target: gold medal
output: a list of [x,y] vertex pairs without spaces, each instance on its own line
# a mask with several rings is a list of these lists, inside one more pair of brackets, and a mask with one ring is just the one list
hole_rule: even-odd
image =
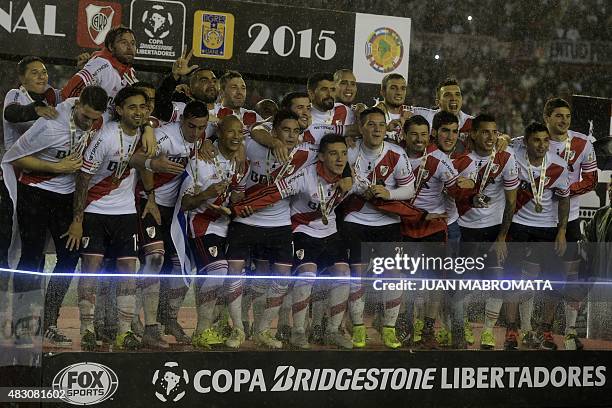
[[535,210],[537,213],[541,213],[543,210],[543,206],[541,204],[537,203],[535,205]]
[[322,222],[324,225],[328,225],[329,222],[326,214],[324,213],[322,213]]

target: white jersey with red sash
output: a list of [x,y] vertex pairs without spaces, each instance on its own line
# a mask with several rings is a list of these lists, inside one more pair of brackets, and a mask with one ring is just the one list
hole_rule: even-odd
[[332,134],[336,134],[344,137],[346,133],[346,129],[344,125],[313,124],[306,129],[302,134],[302,141],[308,143],[318,146],[321,140],[325,135]]
[[[519,172],[520,186],[517,195],[516,208],[513,222],[524,225],[536,227],[556,227],[558,222],[558,205],[553,196],[569,197],[570,193],[569,184],[569,174],[567,166],[564,160],[555,154],[547,153],[545,157],[545,166],[534,166],[529,164],[525,147],[516,147],[515,151]],[[544,179],[541,194],[541,203],[536,203],[535,197],[540,186],[542,170],[544,170]]]
[[111,115],[114,107],[114,98],[121,89],[138,82],[134,68],[128,65],[122,63],[114,57],[110,51],[105,49],[94,53],[92,57],[81,70],[76,73],[68,82],[62,90],[62,97],[64,98],[79,96],[84,87],[91,85],[97,85],[103,88],[107,92],[109,99],[106,115]]
[[[484,228],[501,224],[505,205],[505,191],[515,189],[519,186],[518,171],[514,152],[510,147],[503,151],[496,152],[492,162],[490,156],[480,156],[474,152],[462,155],[455,159],[454,164],[458,171],[460,176],[475,180],[475,186],[471,194],[463,194],[455,200],[459,215],[459,225],[468,228]],[[487,207],[474,208],[472,199],[477,193],[488,197]]]
[[[73,192],[75,187],[75,174],[47,174],[31,172],[16,172],[11,162],[27,156],[33,156],[39,159],[56,163],[76,150],[82,152],[90,138],[91,132],[84,132],[74,125],[74,134],[70,131],[72,112],[76,98],[72,98],[57,106],[58,117],[54,119],[39,118],[12,146],[3,157],[2,166],[5,184],[13,203],[13,232],[10,253],[10,264],[14,267],[19,259],[20,243],[16,206],[17,202],[17,176],[22,183],[46,190],[62,194],[68,194]],[[100,123],[96,123],[95,127],[99,127]]]
[[[75,104],[78,98],[71,98],[57,106],[58,117],[54,119],[39,118],[30,129],[23,134],[6,154],[4,158],[5,162],[12,162],[22,157],[33,156],[38,159],[55,163],[74,153],[82,154],[94,130],[85,132],[76,126],[73,119],[73,112]],[[75,187],[75,174],[46,173],[23,170],[19,176],[19,182],[35,187],[62,194],[68,194],[73,192]],[[99,128],[101,123],[97,123],[95,128]]]
[[[446,198],[445,194],[456,190],[457,172],[448,156],[434,145],[429,145],[422,156],[409,159],[415,179],[415,197],[411,202],[415,207],[428,213],[442,214],[446,212]],[[412,217],[401,217],[401,224],[402,235],[417,239],[442,231],[446,231],[447,227],[446,219],[427,220],[423,218],[416,220]]]
[[327,111],[321,111],[313,107],[311,110],[312,120],[312,124],[341,125],[350,125],[355,123],[355,115],[351,108],[339,102],[336,102],[333,108]]
[[[178,255],[183,273],[190,274],[192,267],[195,263],[187,241],[188,237],[192,238],[210,234],[226,237],[230,218],[224,214],[209,208],[210,204],[229,207],[230,191],[243,191],[244,186],[243,179],[247,176],[237,173],[235,162],[226,158],[219,152],[214,162],[210,163],[198,159],[195,155],[189,160],[185,172],[181,175],[179,192],[175,207],[171,229],[171,236]],[[188,211],[182,211],[181,206],[182,199],[185,194],[195,194],[204,191],[212,185],[230,179],[230,186],[227,193],[209,199],[198,208]],[[248,162],[243,165],[247,170],[248,175]]]
[[358,183],[353,184],[353,190],[343,194],[336,186],[341,177],[331,177],[325,174],[322,162],[318,162],[307,166],[288,177],[279,180],[272,185],[245,197],[245,199],[234,206],[234,211],[239,213],[244,206],[249,206],[255,210],[263,209],[272,204],[290,197],[291,220],[293,233],[300,232],[315,238],[324,238],[337,232],[335,208],[350,194],[358,189]]
[[[391,143],[384,142],[375,151],[364,146],[362,141],[358,141],[355,147],[349,148],[348,155],[349,164],[354,167],[357,182],[361,182],[382,185],[389,190],[408,185],[414,182],[414,178],[408,158],[402,148]],[[348,199],[345,209],[345,221],[370,226],[382,226],[400,222],[399,216],[387,214],[380,211],[374,206],[366,201],[360,196],[353,194]]]
[[210,163],[192,158],[187,167],[187,172],[181,185],[182,198],[184,194],[191,194],[204,191],[212,185],[225,181],[230,181],[230,186],[227,193],[209,199],[198,208],[186,212],[188,226],[189,237],[197,237],[209,234],[214,234],[226,238],[230,218],[226,215],[213,210],[208,207],[211,203],[218,206],[229,207],[230,191],[244,191],[244,184],[240,183],[246,175],[237,173],[235,162],[226,158],[219,152],[214,163]]
[[[247,159],[250,163],[250,170],[248,176],[244,180],[246,194],[251,195],[259,190],[275,183],[276,179],[290,176],[306,165],[314,163],[317,159],[318,149],[307,143],[296,146],[292,152],[290,162],[283,164],[278,161],[270,149],[256,142],[249,137],[245,142]],[[246,218],[238,217],[234,221],[253,226],[274,227],[290,225],[289,200],[282,200]]]
[[[35,120],[26,122],[14,123],[7,121],[3,116],[4,149],[8,151],[13,144],[23,134],[34,124]],[[22,85],[18,88],[9,90],[5,95],[4,104],[4,109],[13,104],[24,105],[32,104],[34,101],[26,89]],[[44,98],[42,102],[49,106],[55,106],[61,101],[60,91],[50,87],[44,92]]]
[[416,195],[413,201],[413,206],[431,213],[443,213],[446,211],[443,193],[446,189],[451,189],[456,185],[457,177],[457,172],[448,156],[434,145],[429,145],[426,150],[426,154],[420,157],[413,158],[409,158],[410,163],[415,179],[415,187]]
[[580,196],[594,190],[598,182],[597,163],[594,149],[592,144],[586,135],[574,131],[568,130],[568,140],[561,142],[550,140],[549,152],[557,155],[567,162],[569,172],[570,194],[570,207],[569,222],[579,218]]
[[[194,153],[194,144],[186,141],[182,134],[180,122],[168,123],[155,129],[155,135],[157,142],[157,148],[156,155],[165,155],[169,160],[180,164],[185,167],[189,159]],[[155,202],[159,205],[170,207],[174,207],[179,191],[181,179],[181,175],[176,175],[168,173],[154,173]],[[142,186],[139,181],[139,194],[141,198],[146,198],[146,194],[142,190]]]
[[93,175],[90,181],[87,196],[85,212],[109,215],[119,215],[136,213],[135,198],[136,170],[127,165],[139,142],[140,136],[140,130],[133,136],[128,135],[120,129],[119,122],[114,121],[105,124],[102,128],[93,138],[86,150],[84,156],[82,171]]

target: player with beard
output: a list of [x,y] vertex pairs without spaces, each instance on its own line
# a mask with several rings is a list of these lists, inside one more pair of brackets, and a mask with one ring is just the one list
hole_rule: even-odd
[[[361,133],[364,139],[357,142],[356,146],[349,149],[349,162],[354,169],[356,181],[367,183],[366,193],[360,195],[352,194],[345,204],[345,214],[342,232],[349,244],[351,273],[356,277],[363,277],[367,267],[366,254],[361,255],[361,242],[397,242],[401,240],[400,225],[400,217],[394,213],[382,209],[380,205],[388,201],[408,200],[414,196],[414,179],[407,156],[399,146],[384,141],[386,126],[385,113],[377,108],[369,108],[360,114]],[[349,304],[350,317],[353,324],[353,346],[362,349],[366,344],[366,330],[363,322],[364,298],[365,289],[360,281],[351,281]],[[402,345],[396,338],[395,327],[401,301],[401,291],[385,290],[383,294],[384,310],[382,335],[385,346],[395,349]]]
[[[487,268],[483,277],[489,279],[503,279],[503,264],[507,255],[506,241],[515,209],[517,189],[519,184],[518,173],[514,151],[509,148],[500,151],[496,149],[498,134],[497,127],[494,116],[480,113],[472,122],[473,127],[470,134],[472,151],[457,158],[453,161],[460,175],[475,180],[475,186],[468,194],[457,197],[455,201],[460,216],[458,221],[461,228],[463,256],[475,258],[484,254],[488,254],[485,264]],[[489,292],[486,301],[484,327],[481,337],[480,348],[492,350],[495,346],[493,327],[498,319],[503,300],[503,294],[499,292]],[[516,341],[515,335],[516,331],[509,328],[506,338],[506,348],[511,343]]]
[[[108,122],[94,137],[85,151],[82,167],[76,178],[75,197],[73,207],[73,220],[67,232],[69,249],[81,249],[82,273],[99,273],[105,255],[115,259],[118,273],[136,273],[137,235],[137,220],[134,194],[136,170],[127,166],[137,167],[143,172],[146,168],[158,171],[170,171],[158,157],[146,162],[144,154],[134,154],[141,133],[140,127],[147,118],[148,111],[146,95],[142,90],[126,87],[117,93],[115,105],[117,121]],[[119,332],[115,342],[117,347],[123,349],[138,348],[140,343],[131,330],[135,301],[135,279],[121,279],[117,288],[117,303],[119,314]],[[81,343],[82,349],[91,350],[96,346],[96,339],[93,326],[93,314],[96,279],[83,277],[79,280],[78,295],[82,338]],[[146,185],[146,190],[153,187]]]
[[[597,163],[593,146],[586,135],[569,129],[572,115],[570,104],[560,98],[552,98],[547,101],[544,108],[544,120],[550,135],[550,153],[558,155],[564,159],[568,165],[570,182],[570,212],[568,221],[566,237],[568,242],[573,243],[578,242],[582,236],[580,229],[579,210],[581,196],[595,189],[598,181]],[[565,309],[566,324],[565,343],[565,349],[578,350],[583,348],[582,344],[578,338],[575,328],[578,311],[587,294],[578,286],[566,288]],[[571,244],[564,256],[563,269],[567,275],[565,279],[569,281],[579,280],[580,260],[576,244]]]
[[[517,195],[516,208],[509,234],[511,240],[521,246],[514,255],[515,266],[521,270],[520,279],[559,279],[564,254],[567,248],[566,235],[570,206],[570,182],[567,162],[556,154],[549,151],[550,135],[546,125],[535,122],[526,127],[524,139],[514,146],[521,184]],[[541,327],[543,338],[539,346],[545,350],[553,350],[557,348],[552,336],[552,325],[558,300],[557,291],[545,295]],[[523,344],[532,345],[535,337],[531,327],[531,321],[533,309],[533,292],[514,295],[518,297],[518,306],[523,334]],[[513,302],[506,305],[507,319],[517,338],[516,328],[517,304]],[[550,253],[550,247],[539,243],[554,243],[554,254]],[[516,340],[513,348],[519,348]]]
[[[121,26],[110,29],[105,38],[103,49],[94,53],[91,58],[80,71],[75,74],[66,84],[61,92],[62,98],[77,97],[86,85],[97,85],[105,89],[109,97],[105,119],[109,120],[113,113],[114,98],[121,89],[137,82],[136,73],[132,66],[136,50],[136,43],[133,31],[126,27]],[[147,155],[152,156],[156,147],[154,134],[151,128],[147,126],[141,140],[142,146]]]
[[[281,109],[292,112],[298,116],[298,122],[301,132],[300,137],[300,141],[312,144],[317,146],[322,137],[328,134],[336,134],[347,137],[351,139],[360,135],[359,126],[355,124],[351,125],[342,125],[340,124],[332,125],[321,123],[312,123],[310,99],[307,93],[300,92],[293,92],[286,95],[281,102]],[[252,137],[259,143],[269,147],[275,152],[282,161],[287,161],[286,152],[287,146],[284,146],[278,138],[271,137],[270,132],[271,128],[270,121],[254,127],[251,132]]]
[[[292,346],[301,349],[309,349],[310,345],[306,337],[304,325],[314,278],[324,268],[329,267],[339,279],[330,289],[331,307],[327,330],[326,343],[347,349],[352,348],[352,341],[339,333],[339,327],[342,320],[349,292],[349,283],[343,279],[350,275],[345,246],[341,239],[336,227],[336,216],[334,210],[350,192],[342,192],[337,184],[340,180],[347,161],[347,149],[345,140],[340,135],[325,135],[321,142],[317,163],[308,166],[286,178],[280,179],[273,185],[250,194],[234,206],[233,210],[238,214],[248,213],[262,209],[283,199],[291,197],[291,217],[293,232],[295,274],[305,279],[295,281],[292,290],[293,327],[289,341]],[[361,183],[361,187],[364,191],[368,185]],[[355,191],[359,188],[356,182]]]
[[[106,108],[107,94],[101,87],[92,86],[85,88],[79,99],[71,98],[57,106],[55,119],[40,119],[16,141],[6,154],[3,163],[6,185],[16,203],[16,211],[21,241],[21,255],[17,270],[40,271],[44,265],[44,253],[48,229],[54,242],[57,254],[57,262],[53,272],[72,273],[78,261],[78,254],[67,250],[63,234],[70,224],[75,183],[74,173],[80,169],[82,162],[82,152],[89,141],[94,123],[99,127],[102,114]],[[45,337],[49,345],[55,347],[71,347],[72,341],[57,330],[57,321],[61,304],[72,279],[52,277],[46,290],[44,314]],[[28,292],[41,290],[41,278],[16,274],[13,279],[14,291],[13,304],[16,323],[32,313],[28,310],[41,300],[28,298]],[[31,331],[17,330],[17,344],[22,347],[31,346]],[[13,172],[11,165],[20,171]]]
[[347,106],[341,103],[335,103],[334,99],[336,95],[336,83],[333,75],[329,73],[315,73],[308,78],[307,85],[308,95],[312,104],[312,108],[311,112],[313,124],[342,125],[350,125],[354,123],[355,119],[353,111]]
[[[443,256],[444,249],[433,243],[446,242],[447,220],[445,194],[454,198],[464,189],[471,189],[475,183],[464,177],[459,178],[450,158],[434,144],[430,144],[429,124],[425,118],[419,115],[408,118],[404,124],[403,137],[407,154],[416,180],[415,187],[416,192],[412,204],[417,208],[425,212],[426,216],[416,220],[409,218],[402,218],[402,234],[405,241],[414,242],[427,242],[424,250],[430,252],[432,256]],[[440,307],[441,293],[428,293],[426,301],[423,337],[419,343],[425,348],[437,348],[433,327]],[[455,348],[466,348],[462,343],[464,339],[463,320],[461,315],[461,320],[452,322],[454,344]],[[407,316],[402,315],[401,324],[408,321]]]
[[375,105],[384,112],[387,125],[387,130],[386,137],[394,142],[399,143],[403,125],[406,119],[411,116],[409,108],[405,103],[407,92],[407,83],[405,79],[402,75],[396,73],[386,74],[382,81],[380,94],[383,100]]
[[246,101],[247,89],[246,84],[240,73],[236,71],[227,71],[219,80],[221,97],[221,101],[215,104],[211,115],[219,119],[231,114],[237,116],[242,122],[245,128],[249,128],[258,123],[264,121],[256,111],[245,109],[244,106]]
[[85,86],[95,84],[106,90],[109,96],[108,107],[108,113],[112,109],[114,97],[121,89],[137,82],[136,73],[132,66],[136,50],[134,34],[132,30],[126,27],[115,27],[109,31],[105,38],[104,49],[95,53],[83,68],[69,80],[62,90],[62,98],[77,97]]
[[[212,163],[201,160],[195,154],[189,161],[183,179],[174,213],[172,236],[178,250],[181,265],[185,271],[191,274],[192,258],[198,275],[226,275],[228,268],[225,251],[227,232],[230,221],[228,208],[230,200],[239,189],[243,176],[238,172],[237,153],[243,142],[242,123],[232,114],[222,119],[219,124],[220,133],[216,145],[218,152]],[[197,325],[192,337],[193,346],[204,348],[224,343],[223,335],[212,325],[215,314],[215,305],[218,299],[222,297],[223,280],[218,278],[196,279],[196,301]],[[244,342],[244,335],[237,327],[231,337]]]
[[[192,50],[186,55],[184,54],[173,63],[171,74],[164,78],[157,92],[156,106],[155,110],[161,120],[168,122],[175,122],[180,116],[184,108],[185,104],[192,100],[195,100],[206,104],[209,111],[214,109],[214,105],[217,100],[219,94],[218,81],[213,71],[196,65],[188,65],[192,56]],[[188,92],[176,92],[182,77],[188,77]]]

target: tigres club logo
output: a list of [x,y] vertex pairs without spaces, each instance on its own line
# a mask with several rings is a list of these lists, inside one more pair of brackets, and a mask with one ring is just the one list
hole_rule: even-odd
[[155,394],[158,399],[163,402],[176,402],[182,399],[185,395],[187,385],[189,382],[189,376],[186,370],[180,368],[176,362],[166,362],[163,368],[155,371],[152,381],[155,388]]
[[370,34],[366,43],[365,52],[366,57],[371,67],[378,72],[383,73],[388,73],[393,71],[398,68],[402,61],[404,52],[403,42],[398,33],[392,29],[387,27],[380,27]]
[[231,59],[233,54],[234,16],[229,13],[224,13],[201,10],[197,10],[194,16],[193,43],[194,56],[204,58]]

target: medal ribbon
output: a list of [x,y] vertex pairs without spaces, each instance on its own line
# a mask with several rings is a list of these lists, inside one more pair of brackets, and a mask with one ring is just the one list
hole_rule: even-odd
[[540,167],[540,176],[537,187],[536,185],[532,167],[527,154],[526,153],[526,157],[528,168],[528,172],[530,180],[532,191],[534,195],[534,201],[536,204],[536,206],[542,206],[542,199],[544,190],[545,180],[545,176],[547,165],[547,156],[544,156],[542,163]]

